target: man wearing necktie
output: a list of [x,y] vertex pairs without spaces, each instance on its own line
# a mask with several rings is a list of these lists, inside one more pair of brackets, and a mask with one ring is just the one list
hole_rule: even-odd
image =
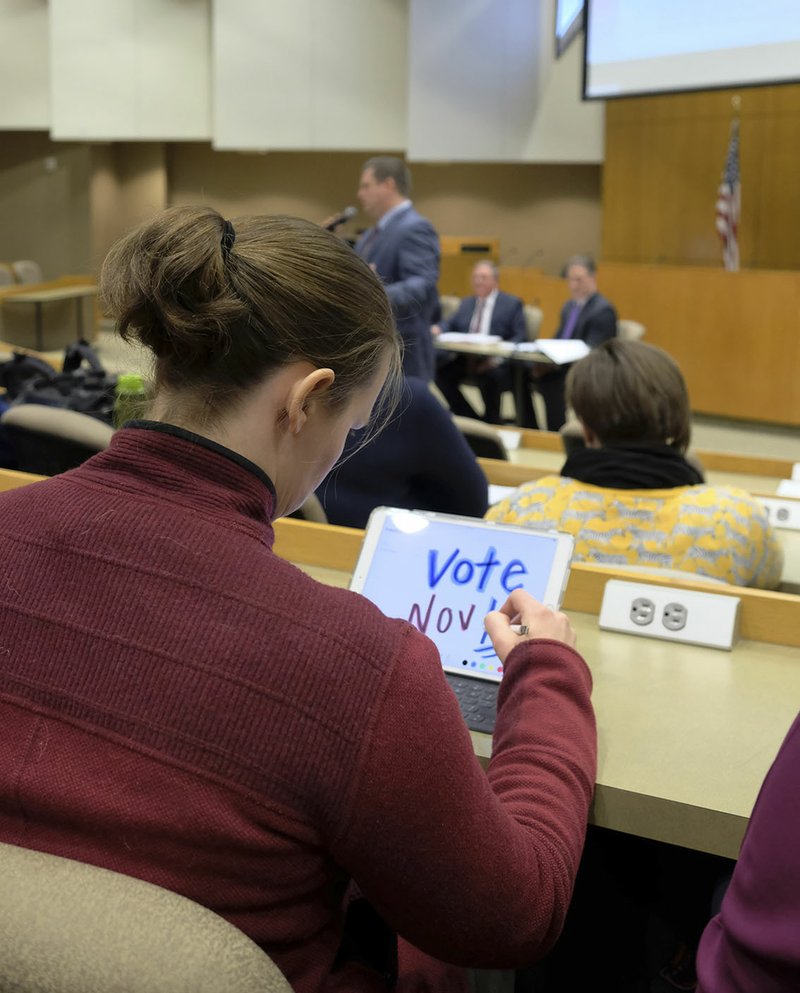
[[[559,326],[555,337],[562,339],[581,339],[591,348],[617,335],[617,314],[612,304],[597,291],[595,262],[588,256],[576,255],[569,259],[565,266],[565,273],[569,288],[570,298],[562,308]],[[533,367],[531,373],[533,388],[541,394],[545,404],[548,431],[559,430],[565,421],[564,384],[570,365],[552,366],[542,364]],[[523,423],[529,427],[538,427],[532,402],[524,415]]]
[[[518,342],[524,340],[526,331],[522,299],[498,290],[498,274],[496,266],[488,259],[474,265],[471,279],[473,295],[462,300],[458,308],[450,318],[431,328],[434,337],[442,332],[454,332],[498,335],[505,341]],[[439,353],[435,383],[444,396],[453,414],[477,418],[478,415],[461,391],[460,385],[466,378],[479,387],[484,404],[484,419],[489,423],[500,423],[500,408],[502,392],[512,389],[511,376],[506,360],[490,357],[477,357]]]
[[438,305],[438,282],[440,253],[439,238],[431,222],[417,213],[409,197],[411,178],[405,163],[396,157],[380,156],[368,160],[363,167],[357,195],[363,210],[375,223],[357,241],[355,250],[381,278],[394,311],[398,332],[404,344],[403,368],[406,375],[432,380],[434,371],[434,352],[429,329]]

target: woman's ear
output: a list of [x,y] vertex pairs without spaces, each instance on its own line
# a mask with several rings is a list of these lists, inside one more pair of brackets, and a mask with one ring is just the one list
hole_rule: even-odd
[[321,397],[332,385],[335,379],[335,374],[331,368],[319,368],[298,378],[292,385],[287,396],[286,411],[286,418],[290,434],[298,434],[305,424],[309,415],[309,406],[311,402]]

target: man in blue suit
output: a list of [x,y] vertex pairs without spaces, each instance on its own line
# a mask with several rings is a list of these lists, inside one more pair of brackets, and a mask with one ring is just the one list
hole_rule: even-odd
[[[463,299],[452,317],[431,328],[434,335],[444,332],[474,333],[498,335],[505,341],[519,342],[524,340],[526,331],[522,299],[498,290],[498,274],[496,266],[491,261],[480,261],[474,267],[471,278],[474,295]],[[460,384],[465,379],[470,379],[479,387],[484,403],[484,419],[490,423],[500,423],[500,405],[502,392],[511,389],[511,377],[507,361],[495,358],[479,358],[463,355],[440,355],[440,364],[437,369],[436,383],[455,415],[479,417],[461,391]]]
[[[555,337],[563,339],[579,339],[585,341],[589,348],[593,348],[617,335],[617,314],[612,304],[598,292],[595,263],[591,257],[577,254],[568,260],[564,269],[569,288],[570,298],[562,308],[559,325]],[[540,393],[545,403],[547,430],[556,431],[562,427],[566,418],[564,394],[565,381],[570,365],[566,364],[559,366],[534,366],[531,372],[533,388]],[[522,415],[522,425],[534,428],[538,427],[531,397],[526,393],[527,403]]]
[[431,223],[414,209],[409,196],[411,181],[409,170],[400,158],[381,156],[367,160],[362,171],[357,195],[363,210],[376,223],[358,239],[355,250],[375,271],[382,280],[394,310],[398,331],[404,343],[403,369],[406,375],[432,380],[434,371],[434,352],[430,330],[438,304],[437,284],[439,273],[440,248],[438,235]]

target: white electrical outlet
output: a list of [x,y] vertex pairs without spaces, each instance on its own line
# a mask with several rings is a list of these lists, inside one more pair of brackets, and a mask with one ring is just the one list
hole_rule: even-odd
[[776,497],[758,497],[760,501],[767,511],[770,522],[776,528],[795,530],[800,530],[800,500],[796,499]]
[[631,634],[730,650],[738,637],[740,598],[723,594],[684,590],[676,587],[610,579],[606,584],[599,619],[599,628]]

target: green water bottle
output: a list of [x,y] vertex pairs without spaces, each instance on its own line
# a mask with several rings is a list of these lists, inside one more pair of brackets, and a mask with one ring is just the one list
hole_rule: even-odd
[[113,420],[115,429],[122,427],[125,422],[143,417],[145,412],[148,398],[143,378],[139,373],[119,374],[116,387]]

